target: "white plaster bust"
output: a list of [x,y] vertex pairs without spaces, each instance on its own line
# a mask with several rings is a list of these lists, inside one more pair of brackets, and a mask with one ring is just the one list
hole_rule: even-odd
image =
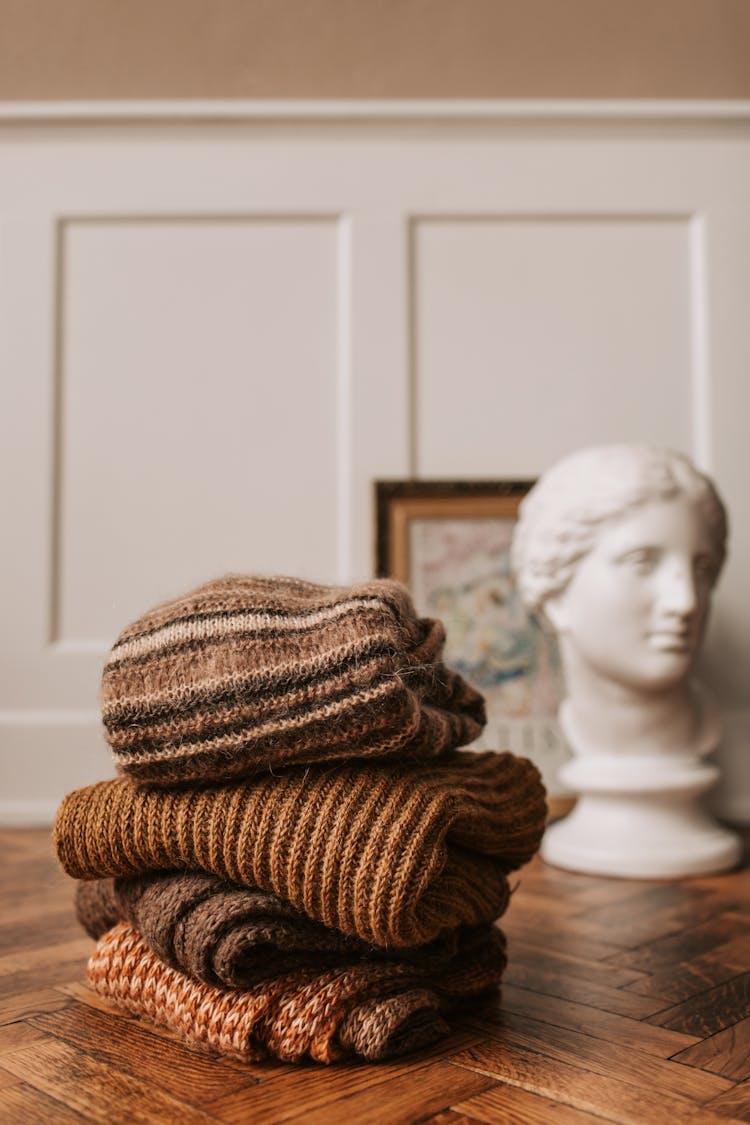
[[[713,484],[681,454],[632,443],[586,448],[563,459],[544,474],[522,503],[511,554],[521,595],[528,608],[547,619],[557,633],[567,689],[559,720],[575,758],[561,772],[562,781],[584,796],[567,822],[552,827],[545,842],[547,858],[566,866],[609,874],[684,874],[730,866],[736,861],[736,841],[697,810],[694,797],[716,781],[717,771],[700,760],[719,742],[720,726],[716,711],[690,675],[704,635],[711,594],[725,559],[727,531],[726,510]],[[663,837],[661,846],[690,854],[690,840],[670,837],[665,811],[674,823],[675,800],[679,805],[684,830],[693,825],[693,846],[709,853],[686,864],[677,857],[657,872],[650,863],[648,849],[656,850],[654,833]],[[615,851],[627,848],[628,854],[602,858],[601,830],[621,821],[624,835]],[[633,829],[643,836],[644,857],[633,862]],[[589,837],[597,855],[586,855]],[[637,816],[632,795],[641,796]],[[724,858],[713,856],[717,845]]]

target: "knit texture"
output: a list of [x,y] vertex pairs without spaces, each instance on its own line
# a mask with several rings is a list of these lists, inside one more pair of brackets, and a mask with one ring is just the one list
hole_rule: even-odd
[[132,778],[162,785],[183,782],[219,782],[291,764],[392,755],[436,756],[475,740],[486,722],[484,698],[442,662],[445,634],[442,622],[418,616],[406,588],[393,580],[376,580],[350,587],[323,586],[295,579],[230,576],[211,582],[142,616],[121,634],[106,661],[102,684],[103,721],[118,769]]
[[454,753],[439,761],[409,763],[346,763],[314,769],[294,769],[242,783],[190,790],[138,787],[121,778],[70,793],[61,803],[55,826],[55,845],[61,865],[73,878],[88,879],[179,869],[211,872],[236,883],[273,892],[318,922],[377,945],[401,947],[425,944],[450,927],[491,921],[503,911],[508,897],[506,874],[531,859],[541,842],[547,808],[537,767],[508,753]]
[[441,1015],[461,999],[479,995],[498,984],[505,964],[505,943],[501,932],[490,925],[472,933],[469,942],[448,966],[433,974],[416,963],[380,961],[327,970],[299,970],[243,990],[215,989],[165,965],[151,950],[131,925],[122,921],[101,937],[87,967],[91,987],[125,1010],[170,1029],[186,1041],[247,1062],[271,1055],[293,1063],[308,1057],[327,1064],[351,1053],[372,1061],[409,1051],[445,1034],[447,1027]]
[[[283,975],[301,968],[323,969],[382,959],[390,955],[385,950],[316,923],[277,896],[236,886],[209,874],[177,873],[79,882],[76,889],[76,910],[79,921],[95,940],[119,921],[129,921],[162,962],[214,987],[245,988],[267,978]],[[451,930],[428,945],[398,951],[399,959],[417,960],[421,971],[437,972],[447,967],[461,949],[470,946],[469,936],[463,930]]]

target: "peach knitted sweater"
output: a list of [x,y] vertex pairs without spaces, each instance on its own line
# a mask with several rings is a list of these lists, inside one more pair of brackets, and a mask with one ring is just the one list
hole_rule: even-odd
[[88,879],[177,869],[212,872],[235,883],[271,891],[321,923],[386,948],[424,945],[449,927],[493,921],[507,905],[507,873],[527,862],[537,850],[544,830],[546,807],[540,776],[534,764],[507,753],[457,751],[431,762],[348,763],[307,769],[299,767],[246,782],[199,789],[159,789],[137,786],[122,778],[70,793],[61,804],[55,826],[55,845],[61,865],[73,878]]
[[327,1064],[351,1053],[372,1061],[404,1053],[446,1034],[447,1027],[441,1015],[459,1000],[479,995],[498,984],[505,964],[505,942],[502,933],[490,925],[473,932],[453,960],[436,972],[418,964],[393,961],[368,962],[330,969],[301,969],[242,990],[213,988],[163,964],[129,923],[121,922],[105,933],[97,945],[87,968],[91,987],[123,1009],[168,1028],[188,1042],[245,1061],[271,1056],[294,1063],[308,1057]]

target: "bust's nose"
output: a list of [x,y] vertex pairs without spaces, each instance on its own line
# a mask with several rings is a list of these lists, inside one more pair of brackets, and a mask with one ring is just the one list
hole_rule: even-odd
[[680,557],[672,557],[664,561],[659,578],[658,609],[667,617],[688,620],[695,612],[698,606],[698,592],[691,560]]

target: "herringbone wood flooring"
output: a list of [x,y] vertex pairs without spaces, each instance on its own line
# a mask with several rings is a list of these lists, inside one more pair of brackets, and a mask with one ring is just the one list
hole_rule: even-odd
[[78,928],[71,909],[72,885],[56,868],[47,832],[36,830],[0,830],[0,1122],[4,1123],[142,1122],[303,1123],[469,1125],[476,1122],[580,1124],[587,1122],[725,1124],[750,1120],[750,870],[680,883],[617,881],[573,875],[536,862],[523,871],[503,925],[509,938],[510,960],[502,996],[459,1022],[453,1036],[432,1050],[389,1064],[290,1067],[276,1064],[242,1065],[189,1051],[169,1035],[116,1012],[86,988],[84,969],[92,943]]

